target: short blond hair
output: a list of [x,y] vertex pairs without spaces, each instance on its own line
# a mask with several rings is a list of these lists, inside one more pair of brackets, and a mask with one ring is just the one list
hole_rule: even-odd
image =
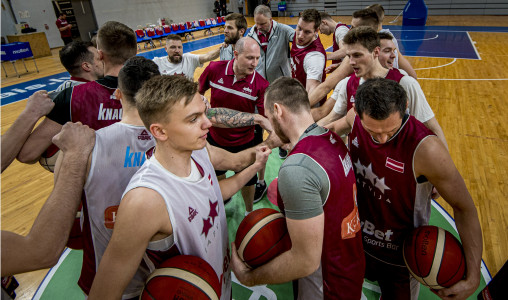
[[153,123],[165,123],[170,122],[169,115],[175,104],[184,99],[184,106],[188,105],[192,100],[198,88],[196,83],[181,75],[163,75],[161,76],[155,76],[148,80],[137,93],[135,97],[136,106],[140,117],[148,130]]

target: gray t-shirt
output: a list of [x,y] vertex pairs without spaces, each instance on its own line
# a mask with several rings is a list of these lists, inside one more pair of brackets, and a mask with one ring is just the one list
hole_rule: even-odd
[[[323,213],[323,205],[329,193],[330,189],[328,177],[324,169],[320,165],[307,155],[299,153],[289,156],[282,165],[279,171],[278,184],[278,188],[284,204],[285,213],[288,218],[298,220],[308,219],[319,215]],[[318,126],[306,133],[302,134],[299,141],[308,136],[316,135],[320,135],[328,131],[327,129]]]

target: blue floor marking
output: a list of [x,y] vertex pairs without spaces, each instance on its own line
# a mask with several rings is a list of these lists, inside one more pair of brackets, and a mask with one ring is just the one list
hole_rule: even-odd
[[427,30],[423,31],[413,30],[410,31],[404,30],[399,31],[393,30],[392,33],[397,38],[400,50],[406,56],[432,57],[447,58],[470,59],[480,59],[477,54],[474,45],[466,32],[454,32]]
[[2,88],[1,89],[1,106],[11,103],[19,101],[27,98],[31,95],[38,90],[44,89],[50,91],[55,89],[62,83],[70,78],[69,72],[63,72],[58,74],[52,75],[29,81]]
[[[508,27],[455,26],[418,26],[404,27],[396,25],[389,25],[384,27],[390,29],[399,41],[399,46],[404,54],[408,56],[440,57],[453,58],[479,59],[474,48],[466,32],[508,32]],[[1,106],[25,99],[37,90],[42,89],[52,90],[69,77],[67,72],[61,73],[2,88],[1,89]],[[217,34],[213,36],[195,41],[188,42],[183,44],[184,53],[190,52],[223,43],[224,39],[224,34]],[[166,56],[166,51],[162,48],[155,50],[149,51],[138,54],[147,58],[152,59],[157,56]],[[330,47],[326,51],[330,52],[332,48]],[[294,28],[297,25],[289,25]]]
[[[49,91],[56,89],[61,83],[70,78],[69,72],[63,72],[61,73],[37,79],[1,88],[1,106],[23,100],[27,98],[38,90],[45,89]],[[189,42],[183,44],[183,51],[186,53],[223,43],[224,41],[224,34],[216,35],[206,38]],[[164,48],[158,49],[140,53],[138,55],[150,59],[161,56],[166,56],[167,54]]]

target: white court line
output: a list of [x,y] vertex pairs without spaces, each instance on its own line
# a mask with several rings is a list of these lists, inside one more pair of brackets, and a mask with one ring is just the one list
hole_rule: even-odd
[[44,292],[47,286],[56,272],[67,256],[71,251],[69,248],[66,248],[64,252],[62,254],[57,264],[53,267],[50,270],[45,277],[42,282],[39,286],[35,294],[32,299],[33,300],[39,300]]
[[[461,31],[445,30],[431,30],[433,29],[425,30],[409,30],[403,29],[405,30],[399,29],[393,29],[395,30],[390,29],[390,31],[394,32],[395,31],[402,31],[406,32],[413,31],[417,31],[434,32],[465,32],[469,32],[467,31]],[[479,31],[482,32],[484,31]]]
[[416,70],[433,69],[443,67],[450,65],[456,62],[457,59],[455,58],[454,57],[453,61],[447,64],[442,65],[433,67],[423,68],[419,68],[413,70],[417,71]]
[[[458,231],[455,222],[451,215],[436,201],[432,198],[431,203],[431,204],[450,225],[454,228],[457,233]],[[483,259],[481,261],[481,273],[486,283],[486,286],[492,279],[492,277]]]
[[397,41],[421,41],[430,40],[437,39],[439,36],[437,33],[436,36],[430,38],[422,39],[408,39],[402,40],[404,39],[400,39]]
[[490,78],[474,79],[461,79],[443,78],[416,78],[419,80],[433,80],[452,81],[504,81],[508,80],[508,78]]
[[470,32],[466,32],[467,35],[471,43],[471,44],[473,47],[479,60],[481,60],[481,58],[476,48],[475,44],[472,39],[469,33]]

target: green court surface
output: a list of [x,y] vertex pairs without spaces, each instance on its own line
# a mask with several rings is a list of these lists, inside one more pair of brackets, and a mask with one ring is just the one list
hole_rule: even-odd
[[[64,299],[85,299],[84,295],[76,283],[78,279],[81,267],[82,257],[81,251],[67,249],[57,265],[49,271],[47,276],[41,284],[33,299],[55,300]],[[240,285],[232,273],[233,281],[233,299],[238,300],[247,300],[265,299],[269,300],[282,299],[293,299],[292,283],[288,283],[279,285],[272,285],[251,287],[247,287]],[[243,218],[245,209],[243,201],[239,191],[233,198],[231,202],[226,205],[226,212],[228,221],[229,237],[230,241],[234,241],[236,230]],[[452,218],[433,200],[430,224],[438,226],[452,233],[459,238]],[[278,158],[278,150],[274,149],[268,160],[265,175],[265,179],[268,185],[277,175],[278,170],[283,161]],[[362,299],[374,300],[378,300],[380,296],[380,290],[376,283],[365,281],[363,288],[363,292]],[[482,261],[482,275],[480,285],[477,290],[469,299],[476,299],[476,295],[482,290],[491,279],[491,275]],[[419,299],[440,299],[427,288],[421,285]],[[273,204],[269,202],[265,195],[263,199],[254,205],[254,210],[265,207],[276,208]]]

